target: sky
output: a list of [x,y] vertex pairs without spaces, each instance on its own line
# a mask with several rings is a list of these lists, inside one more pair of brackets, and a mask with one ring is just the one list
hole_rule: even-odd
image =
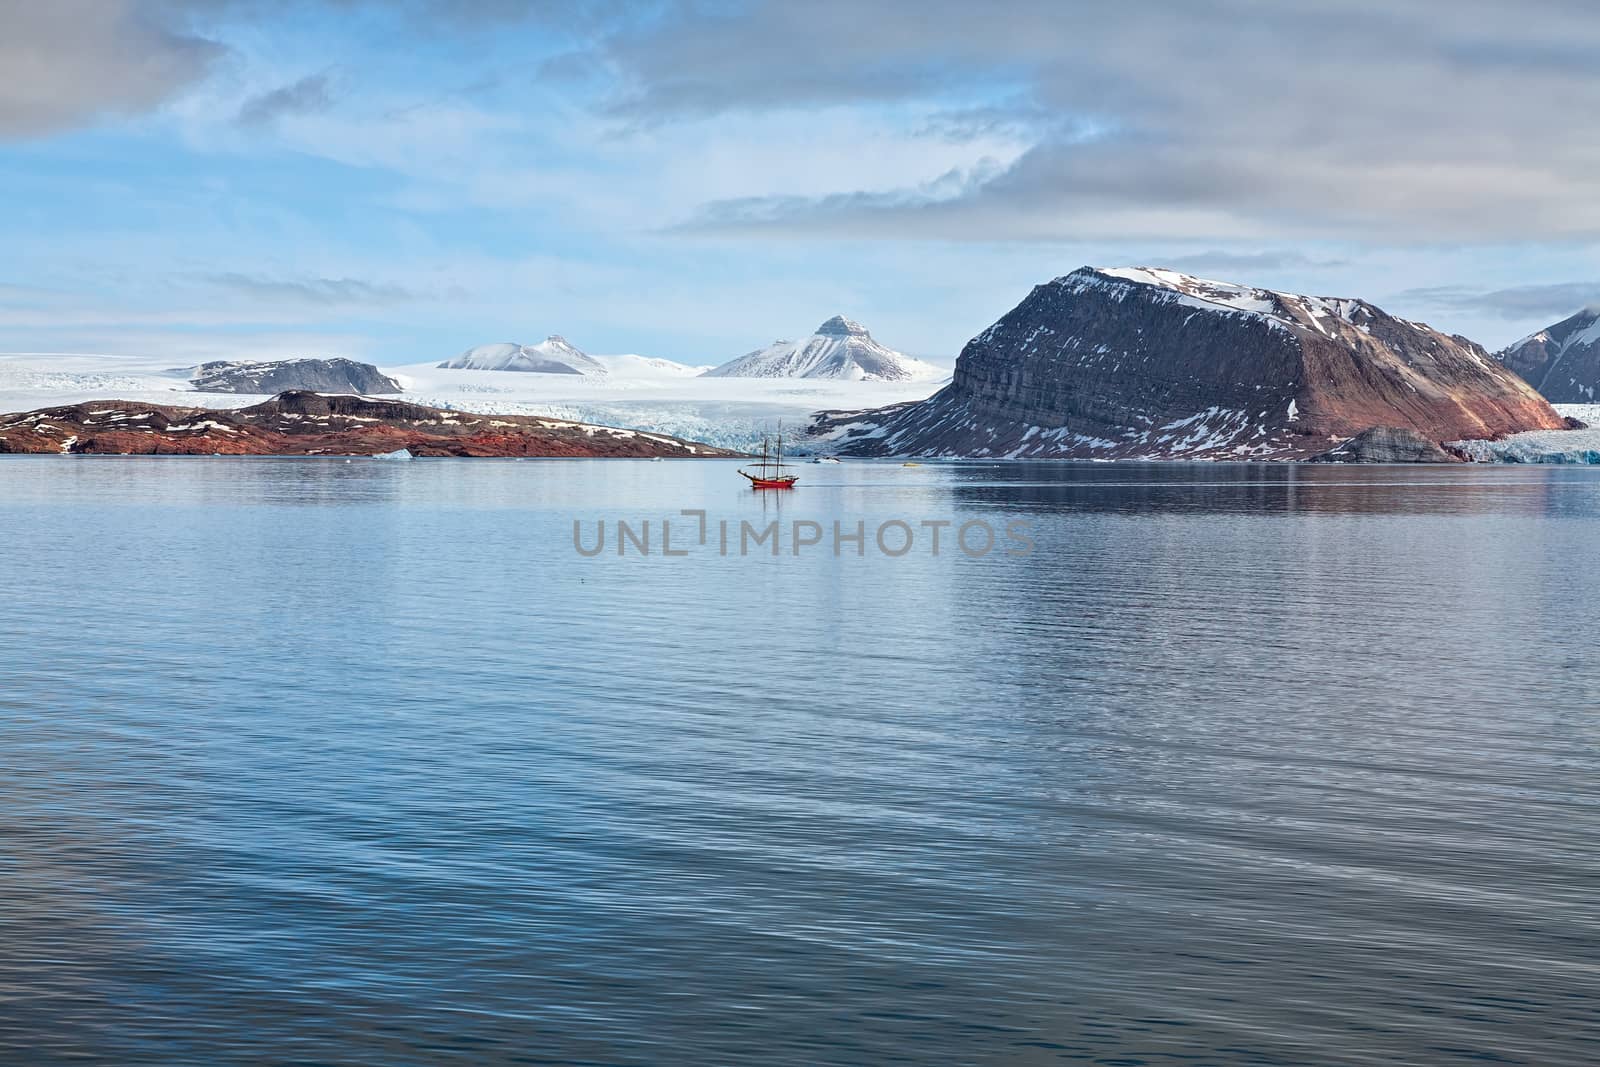
[[1600,301],[1600,11],[1588,0],[1194,0],[1109,4],[1063,0],[767,3],[594,0],[0,0],[0,351],[145,354],[174,360],[340,355],[394,365],[446,358],[475,344],[563,335],[584,350],[717,363],[845,313],[892,347],[942,363],[1040,283],[1084,265],[1162,265],[1209,277],[1319,295],[1357,296],[1496,348]]

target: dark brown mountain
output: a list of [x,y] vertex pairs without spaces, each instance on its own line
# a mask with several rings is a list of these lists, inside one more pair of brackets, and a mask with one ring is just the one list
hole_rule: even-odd
[[339,455],[374,455],[406,449],[415,456],[499,457],[719,457],[736,453],[667,436],[532,416],[479,415],[395,401],[289,391],[255,406],[235,410],[163,406],[107,400],[0,416],[0,453]]
[[824,412],[811,432],[846,455],[1297,460],[1323,453],[1374,426],[1411,430],[1430,442],[1491,438],[1523,430],[1565,428],[1566,422],[1530,387],[1471,341],[1392,316],[1362,300],[1300,296],[1201,280],[1163,269],[1082,269],[1035,288],[1023,302],[963,349],[951,384],[928,400],[869,412]]
[[1496,354],[1495,358],[1524,378],[1552,403],[1594,404],[1600,389],[1600,309],[1588,309],[1518,342]]
[[197,367],[191,378],[195,391],[217,393],[271,394],[295,390],[304,390],[328,393],[395,394],[402,391],[398,382],[380,372],[375,366],[341,358],[327,359],[306,358],[271,362],[227,361],[208,362]]

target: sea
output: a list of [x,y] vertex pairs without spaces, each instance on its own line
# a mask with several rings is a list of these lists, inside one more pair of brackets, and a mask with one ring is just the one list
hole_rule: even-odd
[[694,1064],[1588,1065],[1600,1062],[1600,469],[1525,466],[1385,467],[1195,464],[960,463],[803,465],[793,492],[751,492],[727,461],[423,460],[0,456],[0,1063],[150,1065]]

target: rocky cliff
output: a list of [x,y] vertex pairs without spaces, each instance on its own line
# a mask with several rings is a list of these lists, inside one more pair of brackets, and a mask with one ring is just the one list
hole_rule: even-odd
[[963,348],[951,384],[928,400],[869,412],[827,412],[817,417],[811,433],[844,454],[1106,458],[1290,460],[1308,458],[1378,425],[1412,430],[1430,442],[1496,437],[1521,430],[1563,428],[1566,422],[1533,389],[1470,341],[1392,316],[1362,300],[1302,296],[1202,280],[1162,269],[1082,269],[1035,288],[1021,304]]
[[711,457],[737,454],[668,436],[532,416],[479,415],[394,401],[290,391],[255,406],[233,410],[160,406],[109,400],[0,416],[0,453],[326,455],[375,455],[405,449],[417,456],[504,457]]
[[375,366],[342,358],[326,359],[309,358],[273,362],[217,361],[205,363],[196,368],[191,380],[196,391],[218,393],[273,394],[294,390],[372,395],[401,393],[400,383],[380,372]]
[[1600,385],[1600,309],[1590,309],[1572,316],[1515,344],[1495,355],[1497,359],[1525,379],[1547,399],[1555,403],[1593,404]]
[[1423,437],[1414,430],[1390,427],[1377,427],[1366,431],[1330,450],[1310,458],[1307,462],[1318,463],[1379,464],[1448,463],[1463,462],[1463,458],[1447,451],[1439,445]]

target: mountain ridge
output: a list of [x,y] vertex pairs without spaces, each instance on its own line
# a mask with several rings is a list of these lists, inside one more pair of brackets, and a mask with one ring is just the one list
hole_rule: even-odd
[[1547,399],[1556,403],[1593,403],[1600,388],[1600,308],[1590,307],[1522,339],[1494,354],[1496,359],[1523,377]]
[[1411,430],[1436,443],[1567,425],[1545,400],[1472,341],[1393,316],[1362,299],[1307,296],[1203,279],[1159,268],[1082,268],[1035,287],[1019,305],[963,347],[951,384],[930,399],[874,412],[823,412],[811,431],[845,454],[1106,458],[1305,459],[1376,426]]

